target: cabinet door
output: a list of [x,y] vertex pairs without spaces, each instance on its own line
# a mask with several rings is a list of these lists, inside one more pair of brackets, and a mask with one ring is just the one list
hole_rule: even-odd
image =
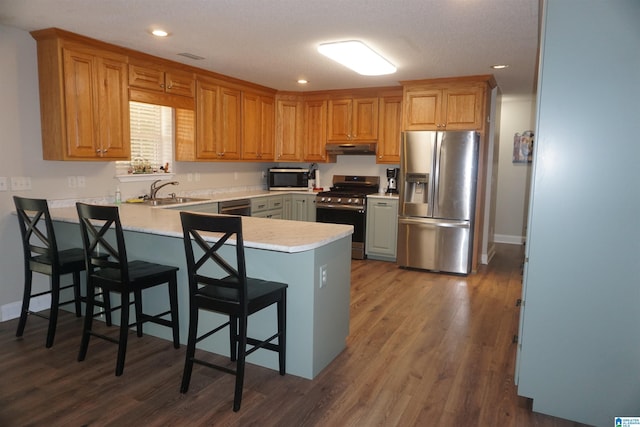
[[171,70],[166,70],[164,78],[164,88],[166,93],[190,97],[194,97],[195,80],[193,74],[185,71]]
[[294,194],[292,197],[291,219],[299,221],[308,221],[309,214],[308,213],[308,208],[307,197],[304,195],[298,195]]
[[219,151],[219,134],[218,130],[219,126],[219,87],[215,84],[204,81],[197,81],[196,102],[196,159],[217,159]]
[[220,146],[220,154],[218,157],[223,160],[237,160],[240,158],[241,138],[241,94],[240,90],[224,87],[222,86],[220,90]]
[[402,95],[384,97],[380,98],[379,119],[379,128],[377,150],[377,163],[385,163],[400,164],[400,146],[402,123]]
[[353,141],[374,141],[378,139],[378,98],[355,98],[352,103],[351,126],[351,135]]
[[373,199],[367,201],[366,251],[368,256],[372,258],[378,257],[382,259],[395,260],[397,251],[396,247],[397,243],[397,223],[398,201],[394,199],[384,200],[379,200]]
[[349,99],[328,100],[328,122],[327,139],[330,141],[349,141],[352,139],[351,124],[352,100]]
[[95,158],[101,156],[100,147],[98,143],[98,122],[97,111],[94,107],[94,101],[98,96],[98,90],[96,86],[97,66],[97,61],[94,55],[69,49],[63,50],[65,115],[67,153],[70,158]]
[[87,52],[64,49],[63,53],[66,138],[66,150],[68,158],[83,159],[103,158],[111,160],[116,159],[129,159],[130,141],[128,93],[126,64],[115,60],[105,59]]
[[462,130],[481,129],[483,124],[482,121],[482,113],[484,88],[479,87],[475,87],[466,87],[447,89],[445,92],[445,109],[444,111],[446,130]]
[[327,100],[314,100],[312,101],[305,101],[304,106],[305,139],[304,150],[304,160],[311,162],[322,162],[326,161],[326,149],[325,149],[327,137]]
[[99,121],[99,142],[102,152],[102,157],[114,160],[119,159],[125,160],[130,158],[130,135],[129,104],[127,78],[127,64],[118,61],[102,58],[99,62],[98,75],[98,99],[97,106]]
[[274,99],[257,94],[248,92],[243,92],[242,97],[242,125],[243,129],[242,138],[242,158],[249,160],[273,160],[274,156]]
[[242,158],[249,160],[256,160],[260,158],[261,140],[261,117],[260,96],[254,93],[244,92],[242,95],[242,126],[243,130],[242,137]]
[[405,105],[405,121],[404,126],[405,130],[439,130],[443,121],[441,116],[443,97],[442,90],[416,90],[406,92],[404,101]]
[[159,68],[148,66],[144,66],[137,64],[129,64],[129,82],[130,86],[158,92],[164,92],[165,80],[164,72]]
[[302,140],[303,126],[303,109],[302,102],[297,100],[281,99],[277,100],[276,137],[276,161],[286,161],[297,162],[303,160]]
[[262,96],[260,98],[261,117],[260,128],[260,139],[261,141],[260,160],[275,160],[275,98]]

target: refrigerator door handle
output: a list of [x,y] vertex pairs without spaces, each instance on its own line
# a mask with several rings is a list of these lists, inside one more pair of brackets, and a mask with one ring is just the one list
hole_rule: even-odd
[[440,161],[443,132],[437,132],[434,148],[434,152],[432,156],[432,167],[431,169],[433,172],[429,181],[429,187],[428,191],[429,197],[429,216],[434,217],[439,216],[439,214],[436,210],[439,199],[440,173]]
[[412,224],[426,226],[430,225],[436,227],[434,226],[443,227],[460,228],[469,227],[470,225],[469,221],[456,221],[434,220],[430,218],[412,217],[399,217],[399,224]]

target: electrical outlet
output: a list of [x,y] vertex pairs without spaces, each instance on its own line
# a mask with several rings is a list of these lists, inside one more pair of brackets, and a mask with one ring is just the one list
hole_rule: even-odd
[[84,188],[86,187],[86,183],[85,176],[78,176],[76,177],[77,185],[80,188]]
[[76,176],[69,176],[67,177],[68,183],[68,187],[71,188],[76,188],[77,186],[77,180]]
[[188,182],[192,182],[193,180],[193,173],[189,173],[188,172],[187,177]]
[[31,181],[30,177],[11,177],[11,190],[14,191],[31,190]]
[[320,267],[319,274],[319,287],[322,288],[326,286],[327,284],[327,265],[323,265]]
[[0,177],[0,191],[6,191],[8,190],[7,183],[7,177]]
[[200,173],[195,173],[195,181],[198,182],[202,179],[201,178]]

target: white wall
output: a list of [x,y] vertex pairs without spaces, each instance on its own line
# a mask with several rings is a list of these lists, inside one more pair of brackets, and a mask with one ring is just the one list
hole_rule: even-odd
[[495,241],[503,243],[520,244],[524,241],[526,220],[529,197],[529,187],[531,172],[531,165],[526,163],[512,163],[513,140],[514,134],[534,129],[535,121],[535,98],[531,96],[503,96],[500,123],[500,139],[496,217],[495,228]]

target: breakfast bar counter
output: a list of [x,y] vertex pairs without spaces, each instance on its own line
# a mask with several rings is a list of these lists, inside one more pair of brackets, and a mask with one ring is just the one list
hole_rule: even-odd
[[[242,217],[247,272],[249,276],[287,283],[287,373],[309,379],[313,378],[345,348],[349,327],[351,244],[352,227],[347,225]],[[119,209],[125,237],[129,259],[142,259],[178,267],[180,335],[181,343],[186,344],[188,325],[188,281],[179,211],[135,205],[121,205]],[[58,245],[62,248],[81,245],[77,213],[75,207],[51,208],[51,215],[55,222]],[[276,328],[275,306],[249,317],[249,334],[258,337],[269,337]],[[227,356],[229,352],[228,334],[218,334],[198,345],[202,349]],[[271,352],[256,351],[247,358],[248,362],[277,370],[277,355]],[[166,297],[162,291],[150,289],[145,295],[145,304],[166,307]],[[170,332],[154,324],[146,324],[144,333],[170,340]],[[215,313],[201,314],[201,322],[218,322],[225,318]],[[321,268],[327,272],[325,281],[321,281]]]

